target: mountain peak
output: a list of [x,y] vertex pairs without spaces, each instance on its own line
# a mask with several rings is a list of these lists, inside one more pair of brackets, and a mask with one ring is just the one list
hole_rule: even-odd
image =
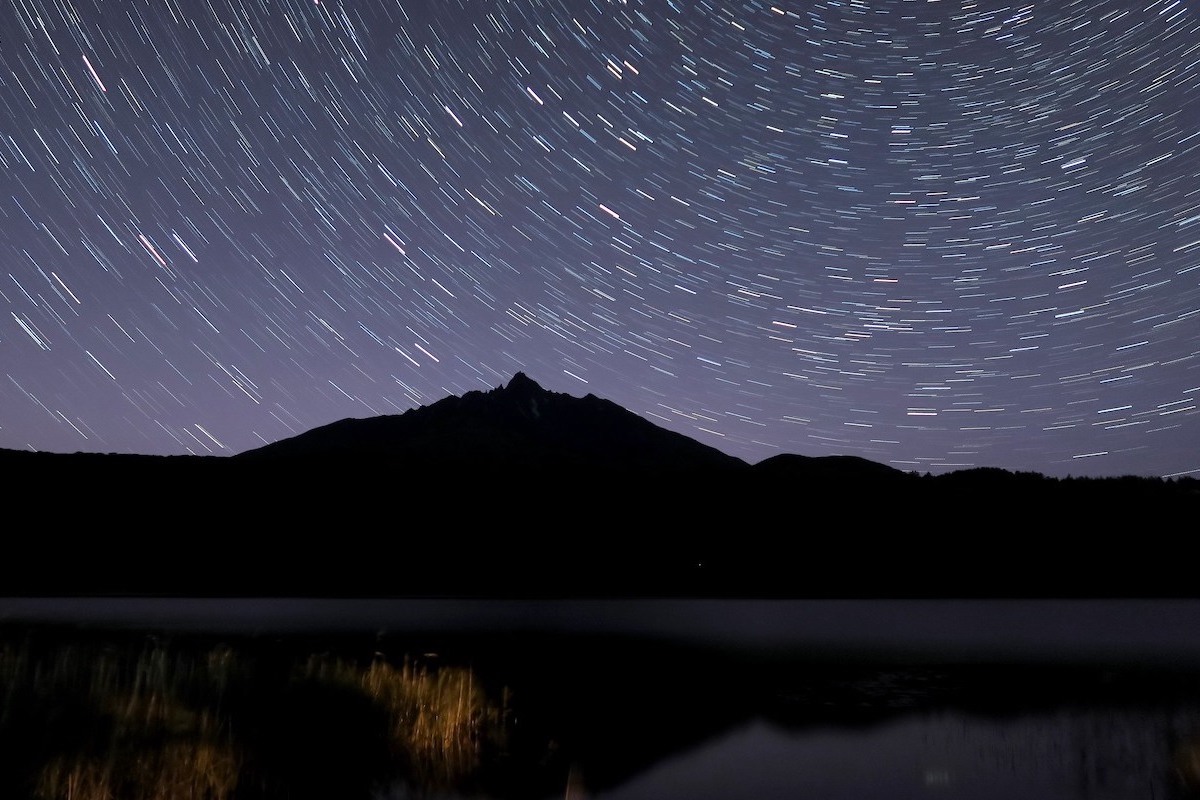
[[516,372],[507,384],[487,391],[473,391],[399,414],[362,420],[344,420],[250,452],[255,454],[369,460],[387,459],[416,471],[438,469],[453,464],[456,468],[551,471],[557,476],[570,469],[577,474],[642,470],[697,472],[703,469],[727,470],[748,467],[743,461],[676,432],[662,428],[618,405],[591,395],[581,398],[545,389],[523,372]]
[[523,371],[518,371],[510,380],[505,387],[508,392],[530,393],[542,393],[545,391],[537,382],[530,378]]
[[522,418],[536,420],[540,418],[542,413],[542,408],[546,403],[554,401],[554,395],[544,389],[536,382],[519,370],[506,385],[487,394],[499,399],[517,409]]

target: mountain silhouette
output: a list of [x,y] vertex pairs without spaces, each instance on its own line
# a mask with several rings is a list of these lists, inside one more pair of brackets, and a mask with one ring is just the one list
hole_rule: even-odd
[[67,594],[403,596],[752,596],[759,597],[1196,596],[1193,562],[1181,556],[1178,533],[1200,510],[1200,481],[1188,478],[1061,479],[989,468],[923,476],[853,456],[809,457],[786,453],[752,465],[592,395],[578,397],[546,390],[522,372],[500,387],[449,397],[402,414],[340,421],[229,458],[0,451],[13,522],[6,531],[10,552],[0,563],[0,594]]
[[780,454],[764,460],[755,465],[756,472],[764,478],[774,477],[794,480],[841,481],[879,480],[897,480],[905,477],[904,471],[857,456],[834,456],[812,457],[793,454]]
[[237,459],[323,459],[385,462],[410,469],[532,470],[557,472],[566,469],[594,471],[721,472],[749,469],[746,463],[719,450],[656,425],[610,401],[589,394],[581,398],[546,390],[520,371],[506,385],[487,391],[472,391],[400,414],[361,419],[346,419],[240,454]]

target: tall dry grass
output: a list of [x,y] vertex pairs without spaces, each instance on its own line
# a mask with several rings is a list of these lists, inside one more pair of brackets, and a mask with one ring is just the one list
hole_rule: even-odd
[[346,697],[365,698],[385,716],[392,762],[390,777],[424,789],[452,789],[466,784],[479,768],[487,747],[504,741],[506,709],[490,701],[478,679],[468,668],[434,665],[406,657],[397,665],[378,657],[366,663],[328,655],[298,657],[290,670],[261,669],[254,655],[224,645],[199,652],[172,648],[168,642],[150,640],[138,648],[94,644],[38,646],[0,641],[0,742],[27,740],[36,763],[29,765],[27,796],[41,800],[233,800],[262,739],[261,729],[250,735],[245,728],[256,725],[269,731],[273,723],[250,705],[267,695],[282,703],[292,702],[288,687],[302,684],[352,690]]
[[460,785],[480,766],[485,746],[503,744],[507,713],[505,708],[490,701],[475,674],[469,668],[450,666],[434,667],[406,656],[398,666],[377,657],[365,668],[344,660],[314,656],[309,659],[303,672],[304,676],[358,687],[387,712],[393,747],[405,758],[414,779],[422,786],[444,788]]

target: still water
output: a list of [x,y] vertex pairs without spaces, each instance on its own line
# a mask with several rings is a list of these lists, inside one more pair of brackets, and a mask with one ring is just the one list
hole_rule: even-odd
[[0,797],[54,800],[362,800],[546,798],[631,800],[866,799],[1181,800],[1200,797],[1200,603],[1189,601],[470,601],[156,600],[0,598]]
[[828,727],[807,731],[786,731],[758,721],[652,769],[626,785],[592,796],[621,800],[815,797],[824,800],[892,800],[896,798],[941,798],[945,800],[1089,800],[1185,797],[1190,784],[1173,761],[1170,744],[1181,730],[1197,730],[1195,711],[1075,710],[1023,715],[1016,719],[985,718],[954,712],[911,714],[865,728]]

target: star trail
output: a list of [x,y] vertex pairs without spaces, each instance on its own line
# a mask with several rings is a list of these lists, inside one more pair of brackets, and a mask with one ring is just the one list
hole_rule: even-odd
[[1181,0],[996,3],[942,0],[816,2],[396,0],[0,0],[0,447],[35,450],[230,455],[342,418],[398,413],[454,394],[499,386],[520,369],[552,391],[596,395],[751,462],[782,452],[856,455],[923,473],[983,465],[1064,475],[1179,475],[1200,473],[1200,15]]

